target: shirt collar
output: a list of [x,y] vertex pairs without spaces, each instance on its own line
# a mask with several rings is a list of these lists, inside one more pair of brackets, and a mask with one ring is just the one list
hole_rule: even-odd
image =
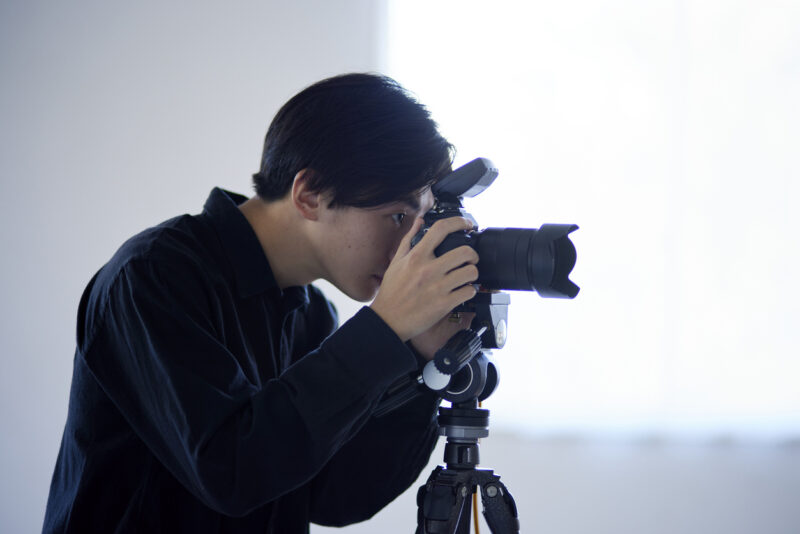
[[204,206],[203,215],[208,218],[217,232],[226,255],[233,269],[236,285],[240,296],[244,298],[269,291],[282,298],[287,311],[309,303],[307,286],[288,287],[281,291],[276,281],[268,260],[252,227],[238,207],[248,197],[215,187],[211,192]]

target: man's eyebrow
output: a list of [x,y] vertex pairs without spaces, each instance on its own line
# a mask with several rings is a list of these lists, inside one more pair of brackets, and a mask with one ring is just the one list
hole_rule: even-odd
[[421,206],[419,200],[415,197],[411,197],[403,200],[401,201],[414,211],[419,211]]

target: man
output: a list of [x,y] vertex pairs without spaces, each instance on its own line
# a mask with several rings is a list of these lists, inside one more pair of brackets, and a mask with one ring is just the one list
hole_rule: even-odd
[[[367,519],[411,485],[427,462],[436,439],[434,394],[422,396],[380,419],[372,414],[389,384],[417,370],[453,333],[469,325],[448,319],[449,310],[475,295],[477,253],[465,246],[437,258],[433,251],[447,234],[471,228],[464,218],[438,221],[415,247],[409,246],[433,200],[429,185],[450,170],[452,147],[439,134],[427,111],[390,78],[356,73],[321,81],[296,95],[278,112],[267,133],[260,171],[254,177],[257,196],[249,199],[215,188],[200,215],[176,217],[127,241],[90,282],[79,305],[76,351],[68,417],[53,479],[44,524],[44,532],[308,532],[309,521],[338,526]],[[373,302],[337,329],[336,310],[310,282],[325,278],[353,299]]]

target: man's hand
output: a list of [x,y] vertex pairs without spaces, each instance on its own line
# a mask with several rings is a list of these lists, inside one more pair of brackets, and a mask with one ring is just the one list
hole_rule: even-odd
[[[411,248],[410,241],[422,226],[423,220],[417,219],[410,230],[403,238],[385,274],[379,292],[370,306],[404,342],[418,336],[446,317],[452,309],[475,296],[477,290],[470,284],[478,279],[478,254],[470,247],[465,245],[452,250],[439,257],[435,257],[434,250],[450,233],[472,229],[472,223],[465,218],[453,217],[437,221],[415,247]],[[439,326],[437,336],[443,335],[443,329]]]
[[427,360],[432,360],[439,349],[445,345],[450,338],[458,332],[469,327],[476,314],[471,312],[469,313],[461,312],[455,319],[450,313],[426,331],[411,339],[410,342],[416,351]]

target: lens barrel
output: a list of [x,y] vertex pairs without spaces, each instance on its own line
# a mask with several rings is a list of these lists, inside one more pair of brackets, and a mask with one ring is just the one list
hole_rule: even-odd
[[546,224],[537,229],[511,228],[488,228],[480,232],[450,234],[435,251],[438,256],[459,246],[466,245],[473,247],[479,255],[479,277],[477,282],[487,289],[496,290],[514,290],[537,291],[541,297],[556,298],[574,298],[580,290],[568,277],[576,261],[575,247],[567,235],[579,227],[571,224]]

